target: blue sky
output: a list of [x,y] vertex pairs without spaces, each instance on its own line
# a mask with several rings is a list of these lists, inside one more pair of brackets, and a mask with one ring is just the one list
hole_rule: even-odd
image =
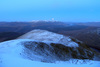
[[40,20],[52,20],[53,17],[56,20],[60,21],[75,22],[91,22],[100,21],[100,0],[0,0],[0,21],[25,21]]

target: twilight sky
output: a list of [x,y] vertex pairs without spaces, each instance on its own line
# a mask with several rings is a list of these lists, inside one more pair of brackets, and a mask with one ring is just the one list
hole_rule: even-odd
[[56,20],[60,21],[75,22],[89,22],[100,21],[100,0],[0,0],[0,21],[25,21],[40,20],[52,20],[53,17]]

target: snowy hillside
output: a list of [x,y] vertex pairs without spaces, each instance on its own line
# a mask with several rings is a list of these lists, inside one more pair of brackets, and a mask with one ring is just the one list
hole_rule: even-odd
[[72,67],[88,66],[93,67],[99,67],[100,62],[95,60],[94,62],[94,58],[96,57],[94,51],[93,51],[88,47],[80,43],[74,41],[69,37],[64,36],[59,34],[54,33],[43,30],[34,30],[20,37],[18,38],[20,39],[13,40],[2,42],[0,44],[0,67],[42,67],[40,66],[47,67],[52,67],[50,66],[55,67],[55,66],[60,67],[67,67],[65,66]]
[[[99,67],[99,62],[95,61],[88,61],[90,62],[86,61],[85,62],[82,60],[74,60],[70,59],[70,61],[66,61],[66,62],[60,59],[60,57],[56,58],[58,57],[56,55],[52,56],[53,54],[50,53],[50,54],[52,57],[48,56],[47,58],[46,53],[47,53],[49,54],[48,50],[47,52],[45,51],[46,52],[41,51],[43,52],[42,54],[39,50],[40,49],[42,49],[40,48],[39,49],[35,46],[39,47],[35,44],[34,43],[34,47],[32,47],[33,49],[29,49],[29,50],[25,48],[31,47],[30,46],[33,46],[31,45],[29,46],[28,45],[30,44],[23,44],[26,42],[31,42],[38,43],[38,41],[33,42],[35,41],[27,39],[21,39],[19,40],[13,40],[5,42],[0,43],[0,67],[23,67],[21,66],[25,67],[29,67],[27,66],[31,67],[35,66],[38,67],[42,67],[40,66],[47,67],[49,65],[51,67],[51,66],[53,67],[57,66],[58,67],[66,67],[67,64],[67,66],[76,67],[74,66],[80,67],[82,63],[83,67],[84,66]],[[50,60],[55,61],[55,60],[57,61],[53,63],[49,63],[52,61]],[[35,49],[33,48],[36,48],[37,50],[35,50],[35,52],[31,50]],[[48,64],[47,61],[50,61]],[[25,47],[26,46],[27,46],[29,47]],[[57,59],[59,58],[60,60]],[[39,51],[40,53],[39,55]],[[40,62],[41,61],[43,62]],[[45,62],[47,63],[44,63]]]
[[[43,61],[44,60],[48,59],[48,62],[49,60],[52,59],[53,62],[53,59],[52,58],[48,57],[47,59],[46,55],[45,58],[42,56],[43,55],[45,54],[46,53],[41,53],[42,55],[40,55],[38,52],[38,51],[35,53],[33,53],[34,51],[27,50],[24,46],[26,45],[24,44],[23,43],[27,41],[28,42],[32,41],[34,40],[30,40],[26,39],[28,40],[22,39],[23,40],[19,39],[21,40],[13,40],[5,42],[0,43],[0,67],[42,67],[40,66],[47,67],[52,67],[50,66],[55,67],[55,66],[60,67],[67,67],[65,66],[72,67],[81,67],[79,66],[84,67],[84,66],[95,67],[99,67],[99,63],[100,63],[99,61],[94,61],[90,60],[92,61],[86,60],[87,61],[81,60],[75,60],[71,59],[68,61],[61,61],[56,59],[56,62],[52,63],[49,62],[48,64],[47,61],[45,64],[44,62],[46,61]],[[42,61],[42,63],[41,61],[40,63],[41,59]],[[36,40],[35,42],[37,42]],[[36,54],[37,52],[38,54]]]

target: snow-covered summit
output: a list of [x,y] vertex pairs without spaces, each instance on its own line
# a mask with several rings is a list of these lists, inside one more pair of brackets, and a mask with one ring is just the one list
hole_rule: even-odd
[[72,41],[70,37],[67,37],[63,35],[51,32],[45,30],[35,29],[37,30],[33,30],[19,37],[18,39],[31,39],[40,41],[44,42],[57,43],[65,45],[71,47],[78,47],[78,44]]
[[[59,61],[68,61],[72,60],[72,62],[72,63],[77,63],[78,61],[76,60],[83,60],[81,61],[88,60],[93,60],[95,55],[95,53],[88,47],[84,45],[80,45],[82,44],[77,42],[72,41],[70,37],[67,37],[62,35],[47,31],[43,30],[34,30],[14,40],[7,41],[3,42],[0,43],[0,67],[31,67],[35,66],[40,67],[42,65],[46,67],[48,66],[53,67],[57,66],[62,67],[62,65],[58,66],[60,65],[54,64],[55,63]],[[65,62],[66,64],[65,66],[65,63],[63,67],[70,66],[68,67],[72,67],[72,65],[73,64],[69,64]],[[77,65],[73,65],[73,67],[78,67]],[[99,65],[94,63],[93,66]],[[74,59],[76,61],[74,62],[73,61]],[[88,66],[90,66],[89,63]],[[82,65],[78,66],[80,67]],[[50,63],[48,64],[45,63]]]

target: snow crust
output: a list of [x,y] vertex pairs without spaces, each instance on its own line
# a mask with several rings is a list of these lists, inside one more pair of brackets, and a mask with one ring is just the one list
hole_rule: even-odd
[[58,43],[62,44],[69,47],[79,47],[79,45],[71,40],[71,38],[69,37],[63,36],[65,35],[58,34],[44,30],[36,29],[37,30],[33,30],[27,33],[22,36],[21,36],[17,39],[31,39],[45,42]]
[[[59,63],[59,61],[55,63],[45,63],[37,61],[33,61],[26,59],[24,59],[18,56],[14,56],[11,54],[9,55],[4,55],[3,58],[2,62],[0,62],[0,67],[67,67],[65,66],[70,67],[100,67],[100,62],[98,61],[91,61],[84,63],[81,64],[81,63],[76,64],[71,61],[72,62],[64,62],[60,61]],[[78,61],[83,61],[81,60],[80,60]]]

